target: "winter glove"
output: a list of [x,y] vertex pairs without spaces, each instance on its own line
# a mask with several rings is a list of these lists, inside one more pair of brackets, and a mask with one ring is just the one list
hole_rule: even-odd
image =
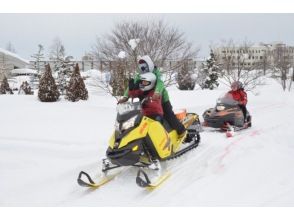
[[120,100],[118,100],[117,104],[120,104],[125,102],[129,99],[126,97],[121,98]]
[[159,93],[154,93],[152,97],[152,100],[159,100],[161,96]]
[[134,79],[130,79],[129,82],[129,90],[132,91],[130,90],[135,90],[139,89],[139,83],[135,83],[135,80]]

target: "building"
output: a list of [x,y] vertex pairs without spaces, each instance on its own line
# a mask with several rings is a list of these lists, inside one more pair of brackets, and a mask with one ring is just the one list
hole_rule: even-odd
[[281,42],[277,42],[269,44],[261,43],[248,46],[229,46],[219,47],[214,50],[214,52],[220,63],[224,63],[229,60],[233,63],[231,64],[235,67],[240,64],[240,59],[242,62],[242,66],[250,68],[253,67],[258,67],[258,66],[262,67],[265,63],[270,66],[274,65],[277,55],[283,51],[283,56],[287,56],[287,58],[293,65],[294,61],[294,46],[289,46]]
[[16,54],[6,50],[0,48],[0,82],[1,82],[4,76],[9,77],[12,70],[15,69],[24,68],[29,65],[29,61],[26,60],[22,58]]

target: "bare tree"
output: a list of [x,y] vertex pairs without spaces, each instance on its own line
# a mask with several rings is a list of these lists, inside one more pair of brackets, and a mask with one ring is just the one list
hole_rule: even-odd
[[[198,50],[192,48],[192,44],[187,42],[184,38],[184,34],[177,29],[166,24],[162,21],[156,22],[147,22],[143,23],[135,22],[123,22],[116,24],[111,33],[105,36],[103,41],[98,37],[92,49],[92,52],[96,59],[101,61],[105,61],[104,65],[108,65],[108,70],[116,66],[112,64],[117,60],[117,56],[121,51],[125,51],[127,64],[126,78],[137,69],[137,61],[140,55],[149,55],[156,65],[162,68],[162,73],[167,74],[172,74],[173,70],[178,69],[182,64],[182,62],[172,62],[172,65],[167,65],[167,61],[171,60],[175,61],[191,59],[197,54]],[[128,42],[132,39],[139,39],[138,47],[132,48]],[[174,78],[173,77],[165,77],[166,81]],[[165,81],[166,85],[170,82]]]
[[292,83],[291,83],[293,76],[291,77],[289,73],[290,72],[290,68],[293,67],[293,57],[290,56],[289,48],[285,47],[287,46],[283,44],[278,46],[274,49],[273,54],[274,68],[276,72],[274,76],[275,77],[278,79],[281,84],[284,91],[285,91],[287,87],[287,83],[288,79],[290,81],[289,86],[290,87]]
[[61,61],[65,56],[65,49],[63,44],[60,38],[56,37],[53,41],[52,45],[50,46],[49,59],[53,61],[54,63],[53,72],[58,71],[61,65]]
[[291,79],[289,85],[288,90],[291,91],[293,80],[294,82],[294,67],[292,67],[292,74]]
[[264,55],[263,53],[262,59],[260,63],[260,65],[263,70],[263,74],[266,75],[267,70],[272,69],[272,64],[271,60],[272,56],[272,53],[270,49],[267,45],[264,45],[266,49],[264,51]]
[[217,59],[220,64],[221,72],[220,77],[224,79],[224,83],[229,86],[232,82],[236,81],[240,81],[243,83],[244,87],[247,91],[251,91],[259,85],[263,85],[262,63],[259,57],[254,56],[254,53],[252,49],[252,43],[245,41],[240,45],[237,45],[231,40],[227,42],[224,41],[221,46],[219,50],[226,53],[224,56],[220,56],[220,51],[218,51]]

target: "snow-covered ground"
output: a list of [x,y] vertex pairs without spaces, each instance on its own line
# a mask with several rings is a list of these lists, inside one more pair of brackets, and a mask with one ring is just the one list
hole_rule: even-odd
[[[201,132],[201,143],[198,148],[173,161],[168,161],[166,165],[170,167],[173,175],[161,187],[151,192],[139,188],[135,183],[135,169],[130,169],[108,184],[95,191],[90,190],[80,187],[76,181],[79,171],[84,170],[88,172],[93,176],[97,175],[101,168],[101,163],[100,159],[104,156],[108,141],[113,129],[115,117],[116,100],[100,91],[90,89],[90,100],[73,103],[63,100],[53,103],[43,103],[38,101],[36,96],[14,95],[0,95],[0,206],[185,206],[294,206],[294,157],[293,126],[294,92],[284,92],[275,81],[268,80],[268,84],[259,88],[259,96],[248,92],[249,99],[248,108],[253,117],[253,127],[236,134],[233,138],[226,138],[223,133],[211,132]],[[217,98],[226,91],[224,87],[214,91],[205,90],[181,91],[170,87],[169,92],[174,109],[186,107],[188,111],[195,112],[201,115],[208,107],[213,107]]]

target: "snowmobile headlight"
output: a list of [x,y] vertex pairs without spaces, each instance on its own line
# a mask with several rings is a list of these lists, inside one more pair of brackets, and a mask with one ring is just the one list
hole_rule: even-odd
[[221,111],[225,110],[225,106],[221,105],[220,105],[215,108],[219,111]]
[[137,116],[138,115],[134,116],[122,124],[121,130],[126,130],[134,126],[135,125],[135,121],[136,121]]

